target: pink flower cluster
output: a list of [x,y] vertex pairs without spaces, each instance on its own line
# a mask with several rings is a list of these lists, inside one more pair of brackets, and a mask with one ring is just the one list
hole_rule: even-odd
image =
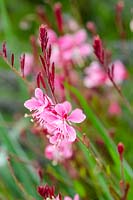
[[85,120],[86,116],[83,113],[81,109],[76,109],[72,111],[71,112],[72,109],[71,104],[67,101],[66,101],[62,103],[54,104],[52,100],[45,94],[43,92],[40,88],[36,88],[35,91],[35,96],[28,100],[24,103],[24,106],[32,112],[32,116],[35,121],[39,123],[39,124],[42,128],[47,129],[49,141],[51,144],[46,148],[45,153],[46,157],[53,160],[53,159],[57,161],[61,160],[63,158],[67,158],[71,156],[72,154],[71,145],[76,139],[76,132],[72,125],[72,123],[80,123]]
[[82,61],[82,59],[86,58],[87,57],[92,53],[92,49],[91,45],[87,42],[87,34],[85,30],[83,29],[80,30],[75,33],[71,34],[66,34],[62,36],[58,37],[54,31],[50,29],[48,29],[48,31],[49,43],[52,44],[52,51],[51,60],[54,61],[55,65],[58,67],[66,66],[67,65],[72,63],[77,64]]
[[[84,81],[84,85],[89,88],[97,87],[102,85],[106,85],[111,86],[112,84],[108,76],[108,75],[103,69],[97,61],[93,61],[90,65],[90,66],[85,69],[86,77],[85,75]],[[115,60],[117,61],[114,61],[113,79],[116,84],[120,84],[124,80],[127,78],[127,72],[124,65],[123,64],[120,60]],[[112,65],[111,63],[109,67],[113,66]]]

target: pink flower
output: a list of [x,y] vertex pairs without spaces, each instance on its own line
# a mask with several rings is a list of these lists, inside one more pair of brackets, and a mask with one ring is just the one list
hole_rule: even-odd
[[78,63],[79,59],[80,61],[83,56],[84,58],[90,55],[92,51],[91,45],[86,42],[87,38],[87,34],[85,30],[83,29],[82,29],[77,32],[78,33],[72,34],[68,34],[59,39],[59,48],[61,51],[62,56],[64,60],[71,61]]
[[91,63],[90,66],[85,69],[86,77],[84,79],[84,85],[89,88],[96,87],[104,84],[107,77],[107,76],[103,70],[102,69],[98,62],[95,61]]
[[25,58],[24,71],[24,76],[26,76],[30,75],[31,71],[32,73],[33,67],[34,59],[32,54],[28,53],[25,54]]
[[109,106],[109,107],[108,111],[110,115],[114,115],[117,116],[121,114],[121,109],[118,103],[119,102],[111,102]]
[[[103,69],[98,62],[95,61],[91,63],[90,66],[85,69],[86,77],[85,75],[84,81],[84,85],[89,88],[97,87],[103,85],[112,86],[112,84],[108,76],[108,75]],[[127,72],[124,65],[123,65],[121,61],[117,60],[115,61],[114,62],[113,79],[116,84],[121,84],[123,80],[125,80],[127,77]],[[111,63],[109,67],[113,66],[112,65]]]
[[84,58],[88,57],[92,52],[92,48],[90,44],[86,43],[86,44],[81,45],[79,51],[80,49],[80,55]]
[[[83,113],[81,109],[76,109],[74,110],[71,112],[71,104],[69,102],[65,101],[64,103],[60,103],[55,106],[55,113],[57,114],[51,114],[53,115],[49,116],[49,120],[50,118],[51,120],[50,124],[51,123],[55,129],[53,129],[53,134],[50,138],[50,143],[55,144],[60,144],[60,142],[65,141],[70,142],[74,142],[76,138],[76,132],[74,128],[72,127],[71,123],[80,123],[85,120],[86,116]],[[69,116],[70,111],[71,113],[71,114]]]
[[59,147],[54,145],[48,145],[45,150],[45,157],[49,159],[50,160],[52,160],[56,162],[60,162],[64,160],[65,159],[67,159],[71,157],[72,155],[72,144],[70,143],[64,142],[63,141]]
[[69,34],[67,34],[63,36],[58,39],[58,43],[59,47],[61,50],[62,51],[70,49],[73,47],[73,43],[74,43],[73,39],[73,35]]
[[65,199],[64,200],[79,200],[79,196],[80,195],[76,194],[73,199],[72,198],[67,196],[63,198]]
[[78,45],[76,46],[81,45],[85,42],[86,42],[87,38],[87,34],[85,30],[83,29],[82,29],[78,31],[74,34],[73,38],[74,36],[75,45]]
[[47,117],[48,113],[52,110],[53,106],[53,103],[51,99],[45,94],[43,94],[43,92],[40,88],[36,88],[35,91],[35,97],[33,97],[25,102],[24,105],[25,107],[31,111],[33,111],[32,116],[32,117],[40,123],[40,125],[44,127],[44,128],[48,128],[49,127],[48,120],[46,117]]
[[57,36],[55,32],[51,29],[46,30],[48,31],[48,35],[49,41],[48,39],[49,44],[52,44],[57,42]]
[[54,104],[52,102],[52,101],[46,94],[44,95],[42,90],[40,88],[36,88],[35,91],[35,97],[33,97],[29,100],[27,100],[24,104],[24,106],[30,110],[31,111],[37,111],[37,113],[40,113],[44,111],[44,109],[49,107]]
[[85,30],[83,29],[80,30],[73,34],[66,34],[58,38],[57,37],[55,33],[55,32],[50,29],[48,31],[49,41],[52,45],[52,51],[51,58],[54,62],[57,67],[61,67],[64,66],[69,65],[73,62],[74,63],[78,63],[80,62],[82,58],[86,58],[87,57],[92,53],[92,49],[91,45],[87,42],[87,34]]
[[32,115],[33,119],[34,119],[39,123],[41,127],[46,128],[49,134],[49,139],[50,143],[55,144],[61,147],[61,143],[63,142],[67,143],[72,142],[74,142],[76,138],[76,132],[74,128],[72,127],[72,123],[81,123],[86,117],[83,113],[81,109],[76,109],[71,112],[71,105],[70,103],[66,101],[63,103],[61,103],[54,105],[51,99],[45,94],[44,95],[42,91],[40,88],[36,88],[35,91],[35,97],[33,97],[25,102],[24,105],[28,109],[33,112]]
[[[116,84],[120,84],[124,81],[123,80],[127,79],[128,74],[126,70],[124,65],[123,64],[120,60],[117,60],[113,62],[114,66],[113,75],[113,79]],[[106,84],[110,86],[112,85],[111,81],[107,78],[106,80]],[[112,66],[112,65],[113,64],[109,65]]]

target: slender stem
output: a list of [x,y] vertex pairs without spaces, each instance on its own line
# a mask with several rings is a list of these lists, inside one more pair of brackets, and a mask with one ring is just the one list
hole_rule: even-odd
[[11,65],[7,58],[3,56],[2,57],[5,62],[16,75],[24,81],[24,83],[29,87],[27,88],[31,88],[31,85],[33,87],[29,81],[24,77],[23,77],[19,71],[17,71],[15,67]]
[[25,199],[29,199],[34,200],[34,198],[30,196],[29,197],[29,193],[28,195],[25,189],[21,183],[19,182],[14,173],[14,171],[11,165],[11,161],[9,156],[7,159],[8,163],[8,166],[11,174],[16,184],[19,188],[25,198]]
[[108,76],[114,87],[117,91],[123,100],[125,104],[131,112],[132,114],[132,109],[129,102],[128,101],[125,97],[120,89],[116,84],[113,79],[109,76]]
[[122,196],[122,200],[123,200],[123,196],[125,195],[125,183],[124,174],[123,161],[124,160],[120,159],[120,163],[121,173],[121,179],[122,183],[121,188]]

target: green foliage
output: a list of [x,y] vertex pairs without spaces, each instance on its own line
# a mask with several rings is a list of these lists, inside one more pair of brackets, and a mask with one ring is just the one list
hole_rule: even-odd
[[[26,199],[34,199],[38,200],[42,198],[37,193],[37,186],[41,184],[39,178],[37,171],[39,163],[44,170],[43,184],[48,183],[51,185],[54,183],[57,191],[62,192],[63,196],[68,195],[73,196],[77,192],[83,200],[89,199],[98,200],[120,200],[120,191],[119,187],[120,173],[120,163],[116,145],[119,141],[123,141],[125,145],[125,155],[124,166],[125,180],[130,183],[130,187],[128,199],[132,200],[133,194],[133,172],[132,167],[133,163],[132,156],[133,152],[132,147],[132,132],[133,128],[132,121],[132,113],[129,112],[123,104],[122,108],[123,116],[117,119],[107,117],[106,108],[99,110],[98,106],[99,102],[96,97],[93,101],[96,110],[94,111],[82,94],[77,89],[70,85],[66,84],[65,87],[67,91],[67,98],[72,101],[75,107],[76,102],[72,97],[74,94],[87,117],[87,123],[82,125],[82,129],[90,140],[90,146],[86,147],[83,140],[83,134],[78,130],[78,137],[79,141],[75,148],[76,156],[76,162],[70,161],[70,168],[60,165],[53,166],[53,163],[44,158],[44,144],[41,138],[31,133],[31,124],[28,120],[24,118],[25,111],[23,107],[23,103],[28,97],[28,89],[21,79],[15,76],[5,63],[0,59],[0,113],[0,199],[5,200]],[[80,22],[81,26],[85,26],[87,21],[93,20],[96,23],[98,32],[106,42],[110,49],[113,49],[113,58],[121,58],[127,65],[130,75],[130,80],[124,83],[122,88],[125,96],[132,105],[132,83],[133,71],[132,67],[133,63],[131,55],[132,49],[130,43],[132,43],[132,34],[129,28],[129,24],[131,19],[130,11],[131,1],[129,0],[125,1],[125,7],[123,16],[127,39],[125,43],[129,53],[125,55],[122,48],[114,18],[115,18],[114,10],[116,1],[114,0],[109,1],[87,0],[80,1],[76,0],[72,1],[62,0],[62,8],[66,15],[72,15]],[[31,34],[37,35],[38,27],[41,22],[37,17],[36,10],[38,3],[42,5],[55,30],[57,30],[52,7],[55,1],[16,1],[0,0],[0,43],[6,40],[8,48],[8,54],[15,53],[15,66],[19,71],[19,58],[22,52],[27,52],[31,51],[29,39]],[[104,154],[92,140],[100,136],[104,143]],[[113,140],[109,137],[108,130],[111,127],[115,127],[116,135]],[[70,169],[72,165],[72,170],[79,169],[74,173],[80,173],[76,178],[71,176]],[[24,130],[24,139],[21,135]],[[26,28],[22,28],[22,25],[26,25]],[[91,134],[93,139],[91,140]]]

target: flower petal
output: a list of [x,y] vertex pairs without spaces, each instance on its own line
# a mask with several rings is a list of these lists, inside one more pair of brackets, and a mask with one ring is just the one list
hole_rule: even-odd
[[72,112],[67,119],[72,122],[76,123],[80,123],[85,120],[86,117],[84,113],[83,115],[83,111],[80,109],[76,109],[72,111]]
[[71,200],[73,199],[68,196],[66,196],[65,195],[64,200]]
[[54,135],[49,138],[49,142],[52,144],[56,144],[58,141],[58,135],[54,134],[56,135]]
[[65,110],[63,104],[60,103],[55,106],[55,111],[61,116],[63,116],[65,114]]
[[66,102],[62,103],[66,112],[66,114],[70,112],[72,108],[71,104],[69,103],[71,102],[65,101]]
[[35,91],[35,97],[40,100],[43,100],[43,92],[40,88],[36,88]]
[[68,135],[66,135],[68,138],[68,142],[74,142],[76,139],[76,133],[75,129],[71,126],[67,124],[66,125],[66,132],[67,130],[66,134]]
[[77,194],[74,196],[74,200],[79,200],[79,195]]
[[37,108],[41,106],[39,102],[38,103],[38,99],[37,101],[33,96],[32,98],[26,101],[25,100],[24,106],[31,111],[34,110],[39,109]]

